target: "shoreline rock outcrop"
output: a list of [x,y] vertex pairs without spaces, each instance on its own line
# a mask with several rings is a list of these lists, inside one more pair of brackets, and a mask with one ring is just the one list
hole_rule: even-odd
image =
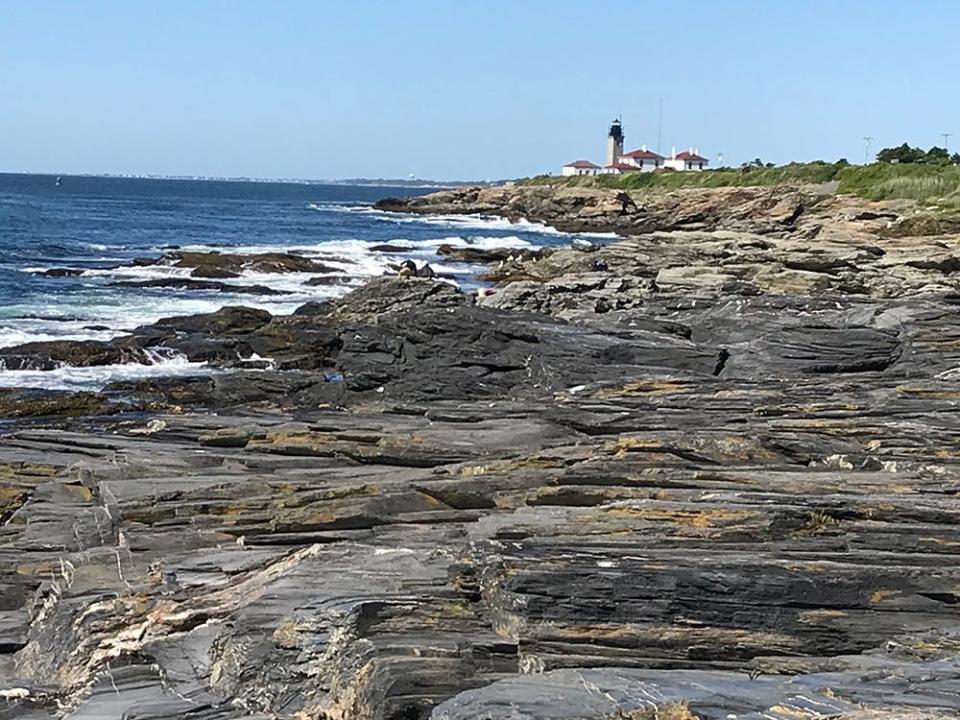
[[[109,384],[101,393],[2,391],[0,437],[0,716],[183,718],[561,719],[942,720],[956,718],[960,686],[960,471],[956,406],[960,398],[960,290],[949,258],[958,250],[955,236],[893,238],[880,231],[894,219],[841,198],[808,199],[807,190],[741,192],[728,214],[704,208],[701,216],[595,248],[490,258],[497,287],[477,299],[435,279],[380,278],[337,300],[309,303],[287,317],[244,307],[164,320],[107,343],[40,343],[0,350],[7,368],[140,361],[158,348],[210,363],[213,374]],[[444,193],[411,203],[418,208],[481,207],[509,216],[494,190]],[[673,200],[651,201],[635,228],[668,222]],[[586,200],[557,195],[557,214]]]

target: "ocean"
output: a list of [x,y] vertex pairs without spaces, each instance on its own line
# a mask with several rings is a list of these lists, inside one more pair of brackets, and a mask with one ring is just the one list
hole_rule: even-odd
[[[211,312],[227,305],[247,305],[279,314],[291,312],[303,303],[342,295],[369,278],[389,272],[388,265],[409,258],[419,263],[430,261],[468,291],[476,287],[477,266],[442,263],[435,250],[441,245],[529,248],[598,241],[595,236],[576,236],[533,223],[478,216],[414,216],[376,211],[371,205],[381,197],[414,195],[434,191],[430,188],[334,185],[273,182],[147,179],[64,176],[58,186],[56,176],[0,173],[0,347],[57,339],[106,340],[164,317]],[[135,264],[136,259],[157,259],[174,250],[216,251],[244,254],[281,251],[305,255],[337,268],[338,283],[312,287],[309,274],[245,272],[234,284],[256,285],[284,292],[277,295],[239,294],[209,290],[129,287],[117,283],[189,276],[191,270],[167,264]],[[208,371],[202,366],[171,355],[158,355],[154,364],[89,368],[62,367],[48,372],[0,370],[0,387],[36,387],[52,389],[96,389],[113,380]],[[385,243],[404,247],[403,253],[383,253],[370,249]],[[70,274],[53,277],[41,274],[51,270],[68,270]]]

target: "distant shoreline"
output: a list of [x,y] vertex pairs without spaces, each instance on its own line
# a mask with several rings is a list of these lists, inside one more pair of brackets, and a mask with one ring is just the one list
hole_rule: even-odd
[[412,180],[379,178],[321,179],[232,177],[175,175],[137,175],[102,173],[13,172],[0,172],[0,176],[17,176],[93,178],[135,180],[212,182],[262,183],[339,186],[398,187],[421,188],[449,188],[469,186],[493,186],[502,184],[508,180],[485,181],[473,180],[440,180],[418,179]]

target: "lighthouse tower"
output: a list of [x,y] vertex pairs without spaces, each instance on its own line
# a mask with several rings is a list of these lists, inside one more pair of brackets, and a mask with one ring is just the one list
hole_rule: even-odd
[[611,125],[608,134],[606,160],[606,165],[609,166],[617,164],[623,155],[623,141],[624,137],[621,123],[619,119],[615,119]]

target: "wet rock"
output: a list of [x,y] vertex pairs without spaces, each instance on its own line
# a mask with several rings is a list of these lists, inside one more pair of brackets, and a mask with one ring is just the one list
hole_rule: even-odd
[[15,347],[0,348],[0,362],[5,370],[52,370],[64,365],[83,367],[128,363],[149,364],[150,360],[148,354],[135,344],[118,341],[105,342],[97,341],[71,341],[63,340],[26,343]]
[[235,294],[249,294],[271,296],[290,294],[285,291],[275,289],[262,285],[242,285],[210,281],[206,281],[189,278],[162,278],[153,280],[135,281],[123,281],[111,283],[117,287],[160,288],[220,292]]
[[367,251],[378,253],[406,253],[410,251],[409,247],[405,245],[398,245],[387,243],[370,246]]
[[187,316],[178,316],[162,319],[153,325],[143,327],[138,331],[160,330],[164,332],[187,333],[200,333],[214,337],[248,334],[262,328],[272,320],[272,316],[268,311],[240,306],[228,306],[212,313]]
[[[320,273],[337,272],[335,268],[307,257],[290,253],[261,253],[245,255],[214,252],[196,252],[176,251],[168,254],[162,261],[171,263],[176,266],[191,268],[192,274],[197,277],[216,278],[238,277],[244,270],[264,273],[287,273],[291,272]],[[151,264],[161,262],[154,260]]]
[[446,260],[474,264],[487,264],[516,259],[526,261],[540,258],[550,253],[550,249],[506,248],[482,248],[464,247],[445,244],[438,247],[437,254],[443,256]]
[[34,271],[34,275],[49,277],[77,277],[83,274],[84,270],[75,268],[52,268],[41,271]]
[[348,284],[349,280],[347,277],[339,276],[326,275],[324,276],[317,276],[308,280],[303,284],[309,287],[336,286],[340,286]]

